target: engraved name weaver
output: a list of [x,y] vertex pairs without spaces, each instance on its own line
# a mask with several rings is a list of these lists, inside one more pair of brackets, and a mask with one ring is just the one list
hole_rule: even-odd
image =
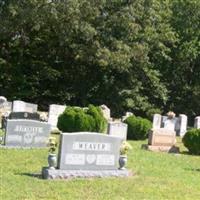
[[73,145],[73,150],[83,150],[87,151],[91,150],[94,151],[110,151],[111,147],[110,143],[97,143],[93,142],[95,143],[89,142],[74,142]]

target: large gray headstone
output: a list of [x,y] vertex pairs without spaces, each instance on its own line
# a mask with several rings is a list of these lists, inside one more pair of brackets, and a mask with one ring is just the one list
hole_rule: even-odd
[[33,120],[7,120],[6,132],[5,143],[6,146],[23,147],[45,147],[47,144],[50,133],[50,125],[47,123],[37,121]]
[[48,119],[48,123],[52,125],[51,126],[52,129],[57,127],[57,124],[59,115],[63,113],[66,107],[65,105],[61,105],[53,104],[49,106],[49,112]]
[[37,112],[38,105],[37,104],[27,103],[23,101],[15,100],[17,101],[13,101],[12,113],[13,112],[28,112],[33,113]]
[[120,122],[109,122],[108,127],[108,135],[110,135],[118,137],[123,139],[124,140],[128,139],[127,138],[127,124]]
[[58,158],[58,168],[62,170],[103,170],[118,169],[118,165],[121,140],[120,138],[102,134],[97,133],[83,132],[77,133],[62,133]]

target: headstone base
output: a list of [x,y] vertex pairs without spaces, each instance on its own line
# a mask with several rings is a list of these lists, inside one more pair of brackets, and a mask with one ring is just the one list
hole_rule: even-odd
[[140,147],[143,149],[144,149],[155,152],[160,152],[175,153],[179,153],[179,147],[173,146],[156,146],[144,144]]
[[4,145],[0,144],[0,150],[1,148],[4,149],[26,149],[24,150],[29,149],[49,149],[46,147],[29,147],[15,146]]
[[125,177],[132,176],[133,174],[132,172],[126,169],[124,170],[66,170],[54,169],[50,169],[47,167],[43,167],[42,170],[42,175],[43,179],[64,179],[83,178],[92,178],[99,177],[97,178],[110,177]]

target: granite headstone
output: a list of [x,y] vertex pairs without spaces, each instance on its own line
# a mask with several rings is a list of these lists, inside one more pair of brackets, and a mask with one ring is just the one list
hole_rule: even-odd
[[120,138],[102,134],[97,133],[83,132],[79,132],[77,133],[62,133],[60,140],[60,146],[58,158],[58,168],[62,170],[117,170],[118,168],[119,155],[120,149],[120,145],[122,140]]
[[27,120],[21,119],[23,120],[7,120],[6,132],[5,143],[6,146],[21,147],[45,147],[47,144],[48,139],[50,135],[50,126],[48,123],[36,121],[34,120]]

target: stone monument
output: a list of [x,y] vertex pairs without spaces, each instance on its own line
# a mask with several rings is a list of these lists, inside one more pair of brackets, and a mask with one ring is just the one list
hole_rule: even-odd
[[62,133],[60,140],[60,147],[58,155],[58,168],[53,170],[47,167],[42,168],[42,172],[43,178],[48,179],[67,179],[81,177],[83,178],[88,177],[103,177],[116,176],[114,177],[123,176],[129,176],[131,173],[127,170],[119,170],[119,154],[121,142],[122,142],[121,138],[111,136],[103,134],[98,133],[84,132],[79,132],[75,133]]
[[7,122],[5,138],[5,146],[8,147],[17,147],[15,148],[24,147],[45,147],[47,146],[47,142],[50,135],[50,125],[47,123],[34,120],[19,119],[15,120],[14,119],[10,120],[8,118]]
[[51,129],[53,129],[57,128],[57,124],[59,115],[63,113],[66,107],[65,105],[61,105],[53,104],[49,106],[49,109],[48,122],[51,126]]
[[127,138],[127,131],[128,127],[127,124],[120,122],[109,122],[108,125],[108,129],[107,134],[110,135],[111,135],[122,138],[124,140],[128,139]]
[[167,118],[166,116],[162,116],[158,114],[155,114],[154,116],[153,123],[153,127],[149,132],[148,145],[142,145],[142,149],[143,148],[153,151],[173,152],[175,153],[179,152],[179,148],[175,146],[176,142],[176,134],[175,130],[177,122],[177,118],[175,118],[175,113],[171,112],[168,112],[167,114]]

